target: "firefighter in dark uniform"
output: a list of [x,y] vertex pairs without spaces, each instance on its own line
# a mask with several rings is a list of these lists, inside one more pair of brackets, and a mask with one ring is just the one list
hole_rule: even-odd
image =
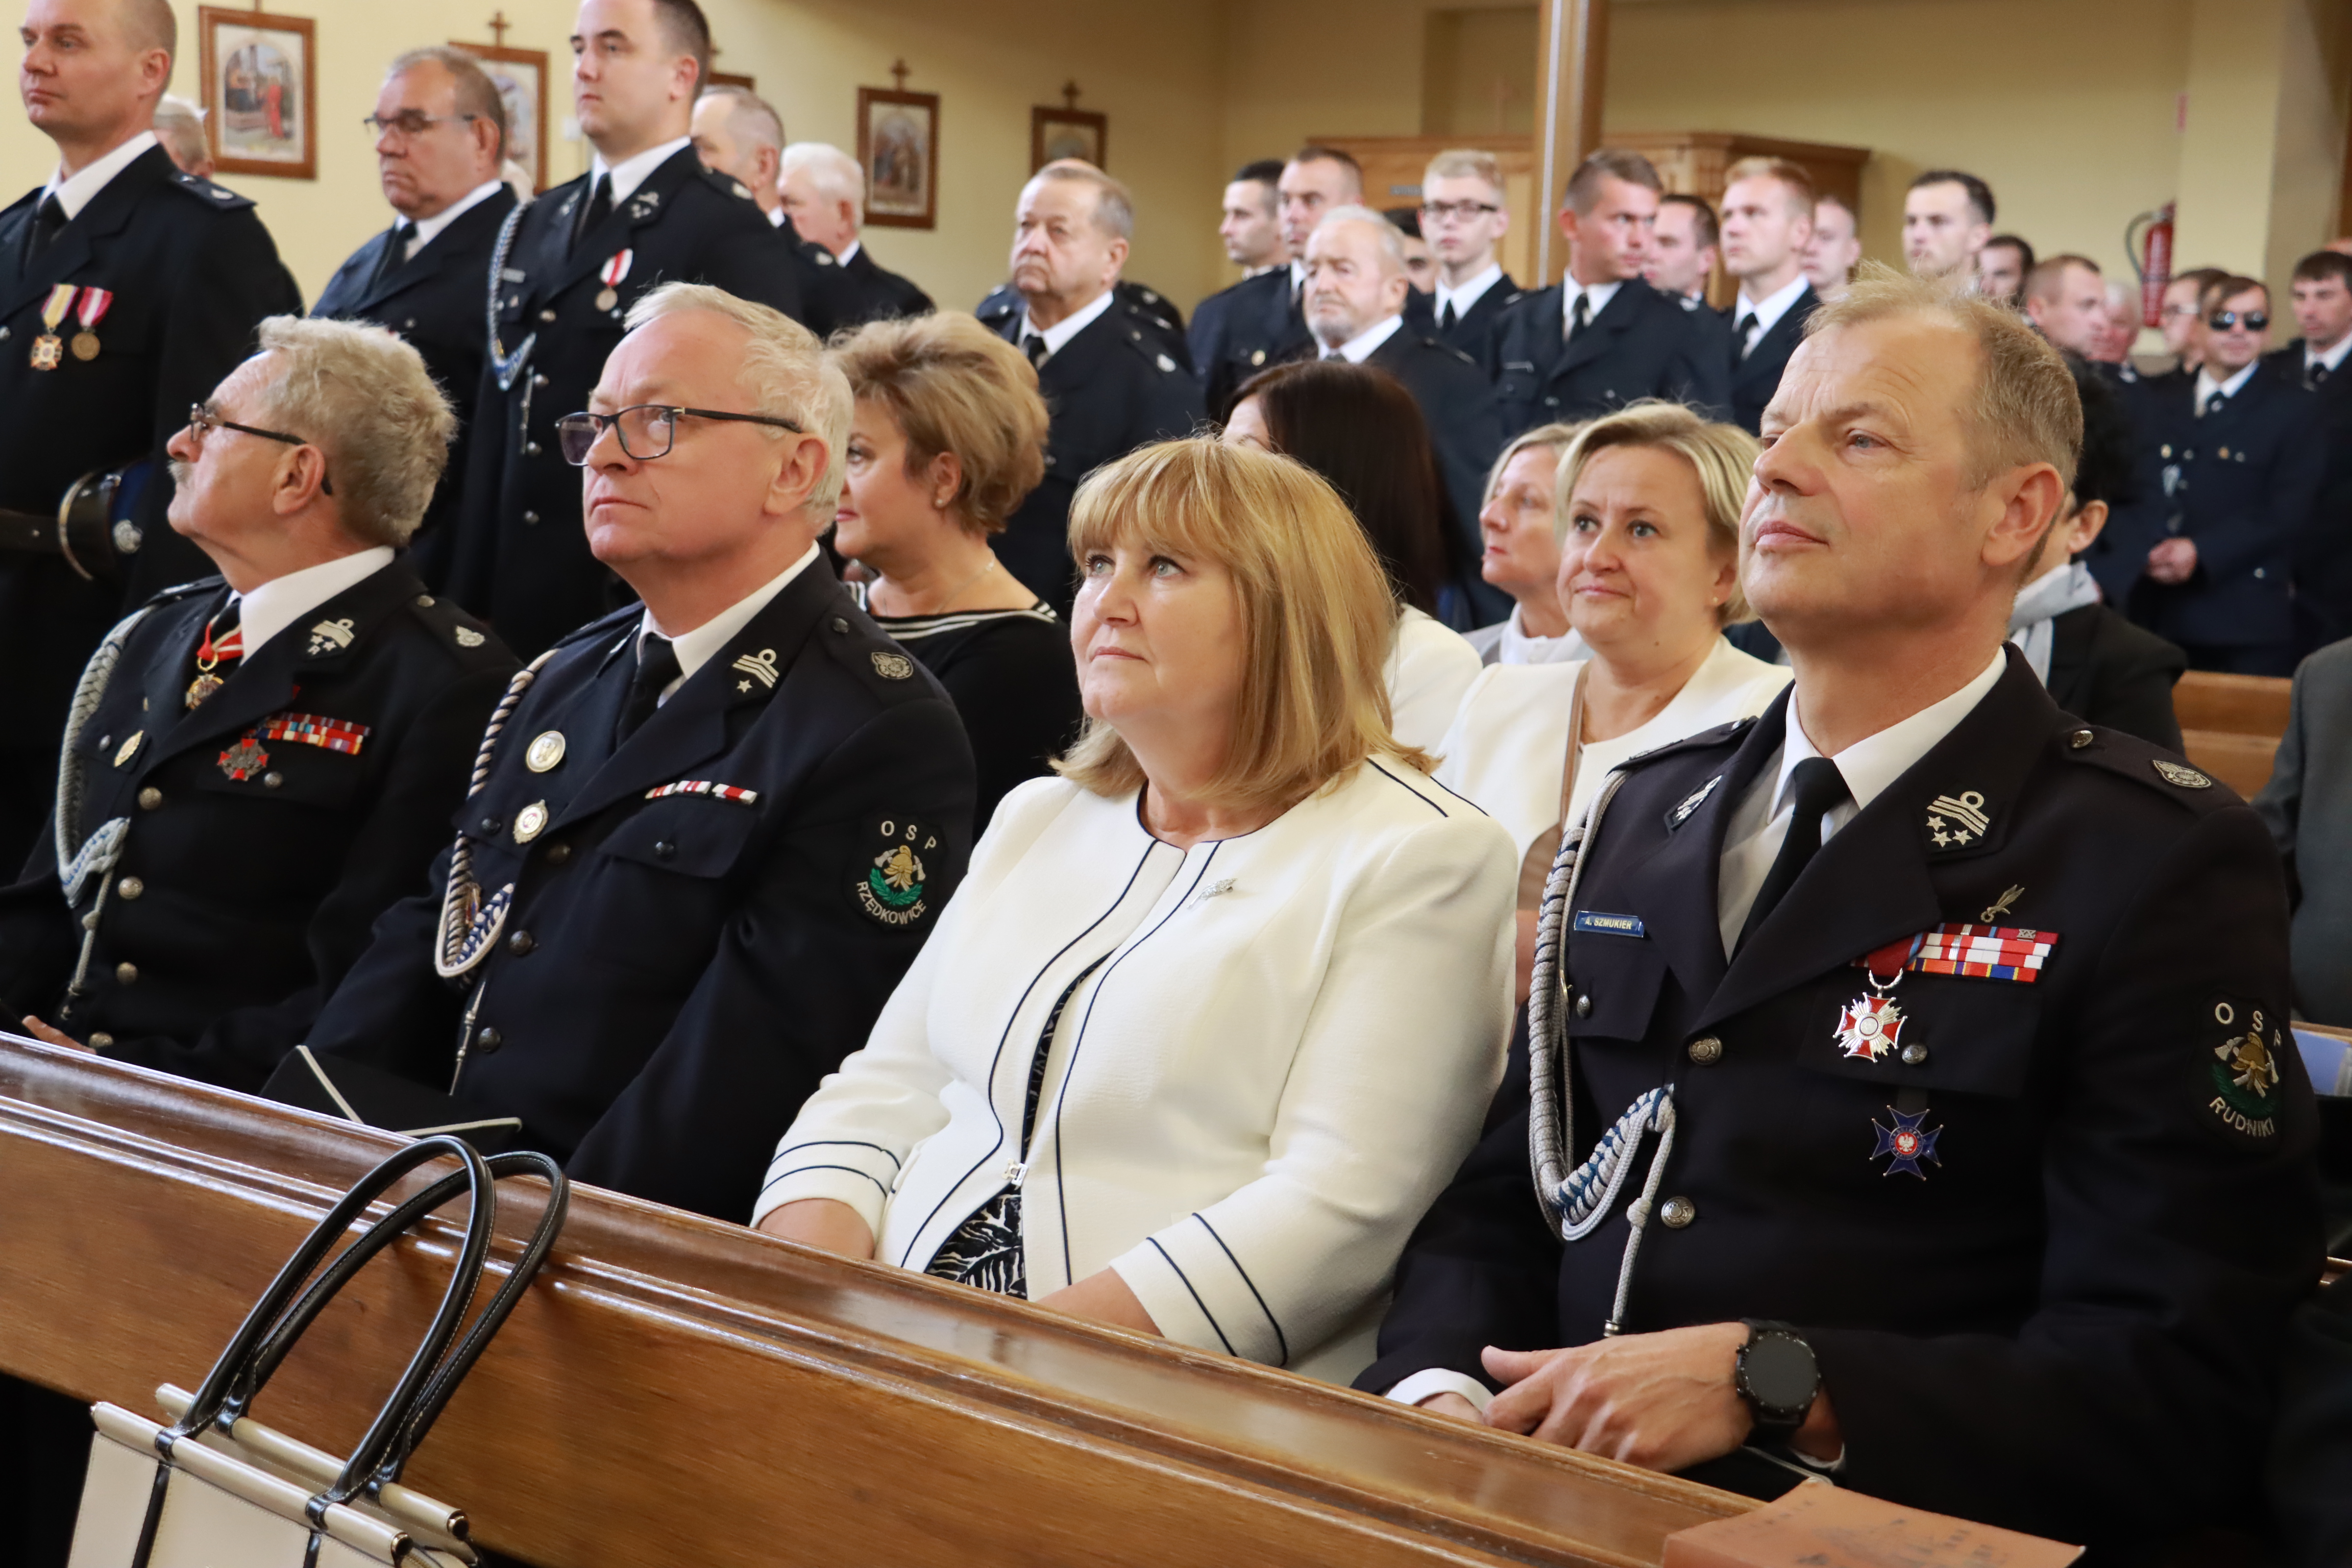
[[1120,298],[1113,288],[1132,232],[1132,205],[1124,186],[1083,162],[1067,159],[1046,165],[1021,194],[1013,255],[1013,294],[992,296],[978,314],[982,322],[1024,351],[1035,365],[1051,417],[1045,479],[1012,515],[994,549],[1006,569],[1065,616],[1075,594],[1074,569],[1066,540],[1067,513],[1076,487],[1091,470],[1151,441],[1188,435],[1203,417],[1199,387],[1166,342],[1164,320]]
[[[2313,1099],[2288,1027],[2286,913],[2275,853],[2249,807],[2174,754],[2061,713],[2003,635],[2013,586],[2063,505],[2078,428],[2060,358],[2005,310],[1913,280],[1862,280],[1799,351],[1770,408],[1742,547],[1744,588],[1792,654],[1796,684],[1766,715],[1637,758],[1596,804],[1548,889],[1528,1029],[1481,1142],[1406,1249],[1378,1362],[1359,1384],[1464,1415],[1483,1400],[1487,1424],[1761,1491],[1788,1487],[1803,1461],[1874,1497],[2082,1543],[2131,1563],[2207,1529],[2251,1527],[2282,1328],[2319,1269]],[[1996,343],[2026,416],[1980,435],[1970,408]]]
[[310,311],[315,317],[372,321],[396,332],[418,350],[428,371],[452,401],[459,432],[441,483],[411,546],[411,564],[431,591],[442,592],[449,574],[453,512],[456,509],[485,360],[485,282],[497,237],[518,200],[499,174],[507,134],[503,100],[481,67],[461,50],[436,46],[401,56],[389,71],[373,116],[382,182],[398,221],[361,247],[336,272]]
[[[485,1115],[520,1118],[523,1141],[563,1160],[577,1178],[721,1218],[745,1218],[775,1142],[820,1079],[859,1045],[960,879],[969,851],[975,778],[971,750],[944,690],[852,604],[814,544],[837,495],[848,405],[819,380],[820,345],[791,322],[713,291],[674,285],[644,304],[566,449],[587,464],[596,542],[646,601],[579,629],[517,679],[488,725],[454,847],[436,861],[426,891],[390,911],[308,1038],[328,1070],[350,1059],[447,1090]],[[755,332],[800,382],[747,394],[738,377]],[[725,421],[650,406],[656,390],[665,404],[723,414],[757,406],[772,412]]]
[[552,430],[557,420],[582,408],[635,299],[663,281],[701,281],[799,317],[803,310],[789,245],[735,180],[705,170],[688,135],[696,86],[707,68],[708,39],[674,37],[670,29],[693,8],[638,0],[583,0],[573,74],[583,132],[597,149],[590,173],[549,192],[509,218],[495,254],[496,317],[458,517],[450,592],[492,624],[525,659],[621,603],[627,593],[590,554],[582,531],[579,475],[562,460]]
[[[1194,369],[1190,342],[1181,313],[1156,291],[1121,278],[1110,287],[1119,311],[1133,328],[1141,331],[1155,352],[1165,354],[1189,373]],[[976,317],[1002,333],[1008,320],[1017,322],[1025,306],[1024,296],[1009,281],[992,290],[973,310]]]
[[[176,436],[171,454],[192,466],[173,521],[235,573],[165,591],[110,634],[84,676],[66,733],[54,828],[0,900],[0,990],[48,1037],[89,1045],[102,1055],[251,1092],[302,1037],[320,1002],[362,950],[383,910],[416,890],[460,801],[479,731],[516,667],[504,647],[394,557],[433,490],[454,421],[415,351],[374,328],[279,320],[264,324],[263,351],[210,396],[211,424]],[[298,405],[276,391],[325,363],[324,394]],[[361,465],[402,474],[398,489],[374,495],[349,476]],[[244,425],[313,438],[304,446],[247,434]],[[291,487],[305,492],[299,510],[272,510]]]
[[[100,638],[129,607],[209,569],[201,553],[172,533],[164,520],[171,488],[162,447],[202,399],[250,352],[257,322],[301,307],[251,201],[177,169],[148,127],[171,70],[173,38],[140,33],[137,7],[77,3],[30,19],[22,69],[30,120],[59,146],[59,176],[0,213],[0,530],[12,547],[0,552],[0,660],[9,671],[0,724],[0,862],[12,865],[30,846],[48,808],[58,739],[79,671]],[[121,559],[75,562],[29,547],[55,537],[26,520],[54,520],[68,489],[86,477],[143,464],[123,492],[105,546]]]

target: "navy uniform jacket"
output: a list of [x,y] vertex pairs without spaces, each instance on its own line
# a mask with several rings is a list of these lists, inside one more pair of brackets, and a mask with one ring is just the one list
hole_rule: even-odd
[[1195,305],[1187,331],[1188,353],[1196,375],[1205,382],[1223,359],[1231,330],[1233,312],[1237,302],[1247,298],[1246,287],[1255,278],[1244,279],[1202,298]]
[[1315,352],[1315,340],[1292,293],[1290,268],[1286,265],[1245,279],[1215,297],[1226,301],[1214,315],[1215,327],[1195,342],[1193,360],[1209,415],[1221,420],[1227,416],[1238,389],[1262,368]]
[[1589,419],[1641,399],[1663,398],[1686,402],[1712,418],[1727,417],[1730,407],[1727,325],[1711,310],[1686,311],[1639,278],[1625,280],[1572,344],[1564,341],[1563,289],[1558,285],[1525,294],[1497,319],[1490,342],[1487,368],[1495,381],[1506,438],[1547,422]]
[[457,815],[474,875],[486,897],[514,889],[500,923],[483,927],[480,961],[456,982],[436,974],[437,931],[454,855],[435,861],[427,891],[392,909],[310,1034],[313,1050],[372,1063],[523,1122],[525,1142],[562,1160],[577,1179],[733,1221],[746,1217],[777,1141],[824,1075],[859,1046],[964,870],[975,791],[972,756],[950,702],[935,680],[859,612],[819,559],[806,567],[615,750],[613,735],[634,670],[641,609],[614,612],[562,642],[499,729],[485,781]]
[[437,593],[446,584],[450,569],[451,523],[464,479],[467,442],[479,394],[486,354],[486,281],[496,236],[517,202],[511,189],[502,184],[495,193],[458,216],[411,258],[384,266],[394,231],[389,228],[374,236],[341,266],[311,310],[312,316],[370,322],[394,331],[418,350],[428,372],[450,400],[460,424],[446,467],[412,544],[411,563],[428,588]]
[[[1125,314],[1154,349],[1175,361],[1188,374],[1194,368],[1190,344],[1181,313],[1158,292],[1145,286],[1122,279],[1113,283],[1112,289],[1118,302],[1114,310]],[[974,314],[983,323],[1017,344],[1020,321],[1025,309],[1024,298],[1010,283],[998,286],[975,308]]]
[[1488,363],[1488,353],[1495,325],[1505,311],[1524,297],[1524,292],[1506,272],[1473,302],[1467,311],[1461,313],[1450,330],[1433,315],[1433,331],[1449,346],[1464,353],[1483,367]]
[[2130,600],[2132,617],[2173,642],[2189,646],[2278,645],[2284,658],[2292,640],[2294,555],[2312,521],[2328,461],[2321,405],[2292,379],[2265,363],[2234,394],[2198,418],[2194,413],[2194,376],[2149,385],[2135,407],[2148,416],[2140,427],[2140,494],[2155,506],[2163,530],[2151,539],[2186,534],[2197,543],[2198,570],[2186,584],[2164,585],[2142,577]]
[[[499,386],[494,366],[486,367],[457,517],[449,591],[494,625],[516,653],[527,659],[616,605],[628,593],[589,552],[582,522],[582,472],[563,461],[553,426],[564,415],[583,410],[634,301],[662,282],[701,281],[799,318],[803,309],[790,237],[772,225],[732,179],[705,171],[690,146],[666,161],[573,247],[569,239],[574,205],[590,198],[585,175],[546,193],[521,212],[499,282],[499,335],[506,353],[531,344],[527,363],[506,389]],[[625,250],[631,258],[610,307],[598,309],[602,272]]]
[[[2312,391],[2320,410],[2320,432],[2328,458],[2310,523],[2300,535],[2294,552],[2299,654],[2352,634],[2352,359],[2348,359]],[[2299,338],[2266,358],[2281,376],[2293,384],[2304,384],[2305,341]]]
[[1755,348],[1743,359],[1738,357],[1739,340],[1736,328],[1728,341],[1731,354],[1730,388],[1732,420],[1751,434],[1759,434],[1762,413],[1776,391],[1790,357],[1803,336],[1805,326],[1822,301],[1809,282],[1790,307],[1758,339]]
[[[184,703],[204,626],[230,599],[217,576],[166,593],[138,622],[73,747],[85,784],[72,828],[77,845],[113,818],[127,823],[127,837],[103,900],[94,874],[69,904],[61,887],[53,831],[34,850],[18,882],[0,893],[0,988],[16,1015],[37,1014],[111,1057],[250,1093],[301,1039],[325,996],[368,945],[371,927],[390,905],[422,889],[425,870],[462,796],[479,731],[516,666],[502,646],[396,560],[297,619],[230,669],[225,685],[192,711]],[[99,917],[82,999],[68,995],[91,911]]]
[[936,307],[931,298],[909,279],[880,267],[874,259],[869,247],[862,242],[849,258],[840,264],[842,273],[857,293],[858,321],[912,317],[930,313]]
[[1441,468],[1454,530],[1445,551],[1452,579],[1470,599],[1471,625],[1490,624],[1507,616],[1513,605],[1507,595],[1485,582],[1477,571],[1483,547],[1477,521],[1487,475],[1503,443],[1492,387],[1474,360],[1432,335],[1417,331],[1408,322],[1367,356],[1365,363],[1394,375],[1413,395],[1422,409]]
[[[2289,1034],[2285,903],[2275,856],[2259,820],[2235,795],[2144,742],[2063,715],[2017,652],[1973,712],[1831,839],[1727,969],[1716,901],[1726,824],[1781,746],[1787,695],[1762,716],[1649,753],[1597,809],[1575,911],[1633,917],[1633,931],[1572,933],[1567,950],[1577,1160],[1637,1097],[1673,1082],[1677,1135],[1632,1283],[1625,1332],[1759,1318],[1790,1321],[1811,1344],[1846,1446],[1842,1484],[1900,1503],[2096,1546],[2246,1518],[2271,1410],[2279,1331],[2319,1268],[2312,1091]],[[1599,1339],[1617,1289],[1626,1219],[1658,1139],[1645,1138],[1612,1217],[1572,1246],[1548,1228],[1531,1191],[1525,1049],[1520,1048],[1478,1146],[1407,1247],[1369,1389],[1431,1366],[1481,1376],[1478,1348],[1577,1345]],[[1995,921],[2054,942],[2038,982],[1900,973],[1898,1051],[1849,1057],[1838,1045],[1841,1011],[1870,992],[1856,958],[2004,903]],[[1906,1116],[1933,1142],[1906,1172],[1883,1149]]]
[[[163,466],[163,444],[187,422],[188,412],[253,350],[257,322],[271,314],[300,312],[300,300],[249,199],[180,172],[158,145],[116,174],[26,271],[23,257],[41,192],[37,188],[0,215],[0,508],[53,516],[68,487],[85,475],[152,458],[157,467],[133,514],[143,539],[124,584],[86,583],[59,558],[0,552],[0,863],[13,864],[28,845],[47,808],[67,706],[89,655],[122,614],[166,586],[209,573],[209,561],[170,529],[165,515],[173,486]],[[45,302],[58,284],[109,289],[113,299],[95,328],[100,352],[87,362],[68,351],[53,371],[30,366]],[[79,323],[68,314],[57,334],[70,342]]]
[[[1150,442],[1190,435],[1203,416],[1198,385],[1165,347],[1148,310],[1117,301],[1039,366],[1039,388],[1051,415],[1045,478],[1013,513],[993,545],[1005,569],[1065,615],[1075,592],[1066,530],[1070,505],[1079,482],[1094,469]],[[1012,307],[982,314],[982,322],[1017,346],[1023,315],[1017,294]]]

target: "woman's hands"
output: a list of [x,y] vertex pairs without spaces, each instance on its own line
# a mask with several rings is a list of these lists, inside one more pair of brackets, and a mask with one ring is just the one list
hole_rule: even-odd
[[835,1199],[812,1198],[788,1203],[769,1213],[757,1226],[761,1232],[821,1250],[868,1261],[875,1256],[876,1237],[870,1226],[854,1208]]

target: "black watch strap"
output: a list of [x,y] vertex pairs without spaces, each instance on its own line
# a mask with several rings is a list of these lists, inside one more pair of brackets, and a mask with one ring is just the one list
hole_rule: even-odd
[[1734,1389],[1749,1408],[1758,1429],[1768,1436],[1785,1436],[1802,1424],[1819,1391],[1819,1372],[1813,1350],[1794,1327],[1785,1322],[1762,1320],[1745,1320],[1748,1337],[1737,1354]]

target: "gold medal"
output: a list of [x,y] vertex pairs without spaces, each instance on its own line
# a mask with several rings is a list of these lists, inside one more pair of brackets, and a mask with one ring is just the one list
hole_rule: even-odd
[[566,740],[560,731],[550,731],[541,733],[531,742],[526,752],[526,766],[534,773],[546,773],[560,764],[566,752]]
[[520,810],[515,819],[512,831],[515,842],[520,845],[529,844],[544,830],[550,819],[550,813],[544,802],[536,802]]
[[143,731],[134,731],[121,745],[114,755],[113,765],[120,769],[136,754],[143,740]]
[[190,684],[185,692],[185,706],[193,710],[226,684],[222,678],[209,672],[200,673]]
[[614,309],[618,302],[618,295],[615,289],[608,287],[602,289],[593,299],[594,308],[601,311],[609,311]]
[[100,342],[94,332],[86,330],[77,333],[70,342],[70,351],[78,360],[87,363],[97,358],[100,351]]
[[51,289],[41,309],[40,317],[44,331],[32,344],[29,359],[31,368],[42,371],[55,370],[61,363],[64,345],[57,331],[80,290],[78,286],[60,284]]
[[62,362],[63,342],[55,333],[45,333],[36,338],[30,352],[29,361],[31,368],[40,371],[47,371],[57,369]]

